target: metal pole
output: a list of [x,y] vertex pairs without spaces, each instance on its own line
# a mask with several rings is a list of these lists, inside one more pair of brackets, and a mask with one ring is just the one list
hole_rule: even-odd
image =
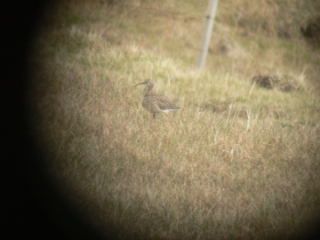
[[205,65],[207,54],[211,36],[216,9],[217,9],[218,0],[209,0],[209,4],[206,15],[205,26],[203,30],[202,37],[199,49],[199,53],[196,66],[200,69],[203,69]]

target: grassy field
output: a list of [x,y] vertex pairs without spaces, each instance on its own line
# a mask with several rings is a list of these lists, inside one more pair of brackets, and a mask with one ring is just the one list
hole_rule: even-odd
[[[104,236],[112,234],[120,239],[249,239],[291,238],[310,225],[319,212],[320,196],[320,109],[319,100],[320,52],[306,44],[299,31],[300,25],[316,14],[319,8],[314,1],[247,1],[220,1],[210,47],[205,71],[198,71],[195,67],[207,3],[207,1],[134,1],[65,1],[45,14],[42,27],[34,45],[34,53],[30,61],[32,82],[30,86],[30,109],[35,128],[47,159],[47,170],[65,195]],[[165,96],[182,109],[152,120],[152,115],[140,106],[143,86],[133,87],[149,78],[155,81],[155,90]],[[294,82],[293,91],[285,92],[278,88],[265,89],[251,83],[251,78],[258,74],[266,74]]]

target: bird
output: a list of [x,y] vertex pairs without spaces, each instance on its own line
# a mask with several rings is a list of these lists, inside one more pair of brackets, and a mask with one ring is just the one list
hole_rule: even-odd
[[142,106],[147,110],[153,114],[153,119],[157,118],[156,117],[156,114],[161,113],[166,113],[166,114],[170,111],[179,110],[180,108],[171,103],[167,98],[155,92],[152,92],[152,88],[154,87],[154,81],[151,79],[149,79],[144,82],[136,85],[135,84],[135,88],[136,86],[145,84],[146,86],[143,91],[142,100]]

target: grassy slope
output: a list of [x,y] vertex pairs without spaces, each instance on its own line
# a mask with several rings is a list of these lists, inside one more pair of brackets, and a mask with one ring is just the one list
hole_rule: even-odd
[[[101,231],[108,233],[106,226],[115,225],[123,238],[128,236],[170,239],[252,238],[266,239],[281,234],[284,238],[297,233],[300,228],[312,220],[312,213],[319,210],[319,104],[316,81],[319,74],[319,54],[307,48],[298,33],[298,23],[313,15],[315,10],[299,1],[261,1],[256,6],[245,0],[231,4],[227,1],[220,2],[205,72],[194,69],[203,23],[202,16],[206,9],[207,2],[134,1],[112,7],[93,1],[76,2],[66,1],[52,14],[56,21],[47,21],[39,36],[33,63],[38,66],[33,74],[37,81],[31,90],[36,104],[37,126],[50,160],[50,171],[65,187],[67,194]],[[183,109],[151,121],[152,116],[140,106],[142,86],[139,90],[132,86],[149,78],[154,78],[157,90]],[[250,84],[250,78],[257,73],[290,75],[299,87],[296,91],[287,93],[259,88]],[[288,39],[278,38],[284,30]],[[286,8],[285,14],[280,14]]]

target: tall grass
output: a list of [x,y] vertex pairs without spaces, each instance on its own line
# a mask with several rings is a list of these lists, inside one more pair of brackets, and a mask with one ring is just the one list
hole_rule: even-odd
[[[297,37],[299,44],[292,41],[280,39],[271,34],[250,30],[251,38],[242,35],[241,31],[230,31],[239,28],[226,20],[235,12],[231,9],[223,8],[215,30],[227,37],[227,54],[214,50],[216,54],[209,55],[207,70],[199,73],[194,67],[198,37],[190,32],[201,33],[202,19],[193,19],[186,23],[184,17],[164,17],[151,12],[161,8],[157,1],[135,2],[135,9],[127,9],[124,1],[112,7],[93,1],[74,2],[70,1],[54,12],[56,22],[43,28],[37,42],[37,52],[31,61],[37,66],[31,74],[34,79],[30,94],[35,126],[48,158],[48,172],[57,182],[64,193],[98,230],[107,235],[114,230],[118,238],[197,239],[223,239],[238,238],[267,239],[279,236],[285,239],[296,234],[312,220],[319,209],[319,174],[320,154],[318,150],[320,141],[319,102],[312,80],[302,65],[307,65],[310,72],[318,73],[320,69],[313,63],[318,55],[309,51]],[[167,115],[161,115],[153,122],[151,114],[143,109],[140,103],[142,88],[132,86],[148,78],[153,78],[156,84],[155,90],[166,96],[182,109]],[[278,76],[289,75],[300,88],[291,92],[282,92],[276,89],[268,90],[251,85],[248,77],[256,74],[258,69]],[[200,6],[193,2],[184,4],[179,2],[178,8],[188,14],[203,14],[191,11],[193,4],[204,10],[207,4]],[[276,1],[260,1],[264,4],[282,8]],[[162,10],[175,9],[167,1]],[[237,1],[242,5],[252,8],[248,1]],[[215,48],[218,43],[214,38],[211,48]]]

